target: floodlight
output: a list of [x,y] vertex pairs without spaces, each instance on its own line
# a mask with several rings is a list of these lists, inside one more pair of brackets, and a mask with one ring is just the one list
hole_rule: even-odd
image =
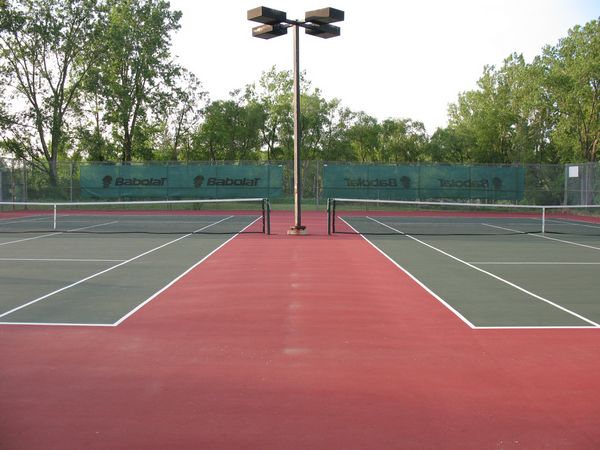
[[305,12],[305,22],[311,22],[319,24],[328,24],[345,20],[344,19],[344,11],[339,10],[334,8],[329,7],[316,10]]
[[284,25],[280,24],[267,24],[252,28],[252,33],[253,37],[265,39],[269,39],[283,35],[287,34],[288,27]]
[[281,11],[270,8],[264,7],[258,7],[247,11],[247,20],[253,21],[265,24],[274,24],[276,23],[285,22],[287,17],[286,12]]
[[339,36],[340,34],[340,28],[336,26],[332,25],[323,24],[319,24],[312,27],[305,29],[305,34],[312,35],[317,37],[326,39]]

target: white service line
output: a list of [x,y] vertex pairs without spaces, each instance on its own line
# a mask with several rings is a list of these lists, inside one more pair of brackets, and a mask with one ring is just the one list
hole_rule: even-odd
[[593,222],[588,223],[584,222],[576,222],[551,218],[546,220],[546,222],[550,222],[558,224],[571,226],[575,227],[579,226],[580,227],[592,228],[596,229],[600,229],[600,225],[596,224]]
[[484,223],[482,225],[490,227],[504,230],[524,235],[529,236],[550,240],[567,244],[572,245],[578,246],[595,250],[600,250],[600,247],[574,242],[550,237],[543,234],[536,234],[524,233],[521,231],[495,225]]
[[27,241],[34,240],[46,237],[55,236],[66,233],[71,232],[76,232],[84,230],[113,224],[117,223],[117,221],[108,222],[69,230],[65,232],[54,232],[41,235],[33,237],[20,239],[8,242],[0,243],[0,247],[1,246],[18,243]]
[[520,286],[494,274],[478,267],[438,248],[419,239],[390,226],[371,217],[366,217],[375,222],[415,241],[427,247],[448,257],[473,269],[489,276],[522,292],[530,296],[548,304],[596,327],[600,327],[600,324],[593,321],[552,301],[538,295]]
[[49,233],[47,234],[41,235],[33,237],[26,238],[0,243],[0,246],[2,246],[33,240],[51,236],[54,236],[58,233]]
[[138,259],[165,247],[188,237],[231,218],[235,216],[228,216],[218,221],[173,240],[147,251],[113,266],[84,278],[73,283],[56,290],[10,310],[0,315],[0,318],[4,317],[38,302],[92,279],[104,274],[115,269]]

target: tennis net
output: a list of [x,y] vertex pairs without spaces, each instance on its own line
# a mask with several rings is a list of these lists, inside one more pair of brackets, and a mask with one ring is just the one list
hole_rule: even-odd
[[329,198],[328,203],[328,233],[391,234],[424,235],[485,235],[547,233],[575,235],[600,236],[600,205],[550,206],[432,202],[354,199]]
[[242,199],[192,200],[150,201],[81,202],[48,203],[36,202],[0,202],[0,233],[44,233],[49,232],[72,233],[138,233],[161,234],[217,234],[262,233],[270,234],[270,205],[268,199],[260,198]]

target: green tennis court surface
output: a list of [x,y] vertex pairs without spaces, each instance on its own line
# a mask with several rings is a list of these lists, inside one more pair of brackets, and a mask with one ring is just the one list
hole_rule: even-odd
[[540,214],[515,208],[473,209],[463,205],[453,212],[447,204],[441,210],[429,206],[425,209],[410,208],[392,212],[392,205],[382,202],[367,208],[348,208],[343,212],[339,204],[337,213],[329,218],[330,233],[359,233],[381,252],[420,283],[470,327],[598,327],[600,323],[600,303],[597,298],[600,287],[600,222],[596,216],[565,214],[558,215]]
[[[449,305],[471,325],[480,327],[501,326],[507,327],[522,326],[597,326],[600,321],[600,305],[597,300],[600,287],[598,276],[600,265],[600,254],[594,255],[591,248],[563,248],[569,245],[558,242],[531,242],[536,238],[529,236],[515,236],[491,239],[474,238],[421,238],[413,240],[405,236],[398,239],[370,236],[369,240]],[[600,253],[600,244],[595,251]]]
[[94,205],[94,209],[73,209],[57,213],[55,208],[43,210],[37,205],[19,210],[11,209],[5,210],[0,223],[0,278],[2,282],[2,293],[0,303],[0,323],[94,325],[117,325],[238,233],[245,232],[263,233],[268,226],[265,222],[264,211],[216,211],[174,209],[171,202],[168,210],[142,209],[140,204],[129,205],[127,211],[121,203],[115,210],[106,207],[112,205]]
[[[360,233],[384,255],[410,275],[468,326],[475,328],[518,327],[600,327],[600,303],[597,299],[600,288],[600,224],[597,207],[565,211],[498,205],[479,205],[421,204],[417,202],[396,202],[339,200],[329,211],[328,223],[330,234]],[[0,222],[0,275],[3,289],[0,304],[0,323],[95,325],[117,325],[239,232],[269,233],[268,203],[262,198],[221,202],[123,202],[80,204],[30,205],[5,209]],[[218,212],[218,204],[229,209]]]

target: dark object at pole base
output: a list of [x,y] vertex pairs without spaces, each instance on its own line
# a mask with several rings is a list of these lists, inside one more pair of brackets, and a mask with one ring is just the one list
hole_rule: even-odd
[[289,229],[288,230],[287,234],[290,235],[305,235],[307,234],[306,227],[304,226],[294,226]]

